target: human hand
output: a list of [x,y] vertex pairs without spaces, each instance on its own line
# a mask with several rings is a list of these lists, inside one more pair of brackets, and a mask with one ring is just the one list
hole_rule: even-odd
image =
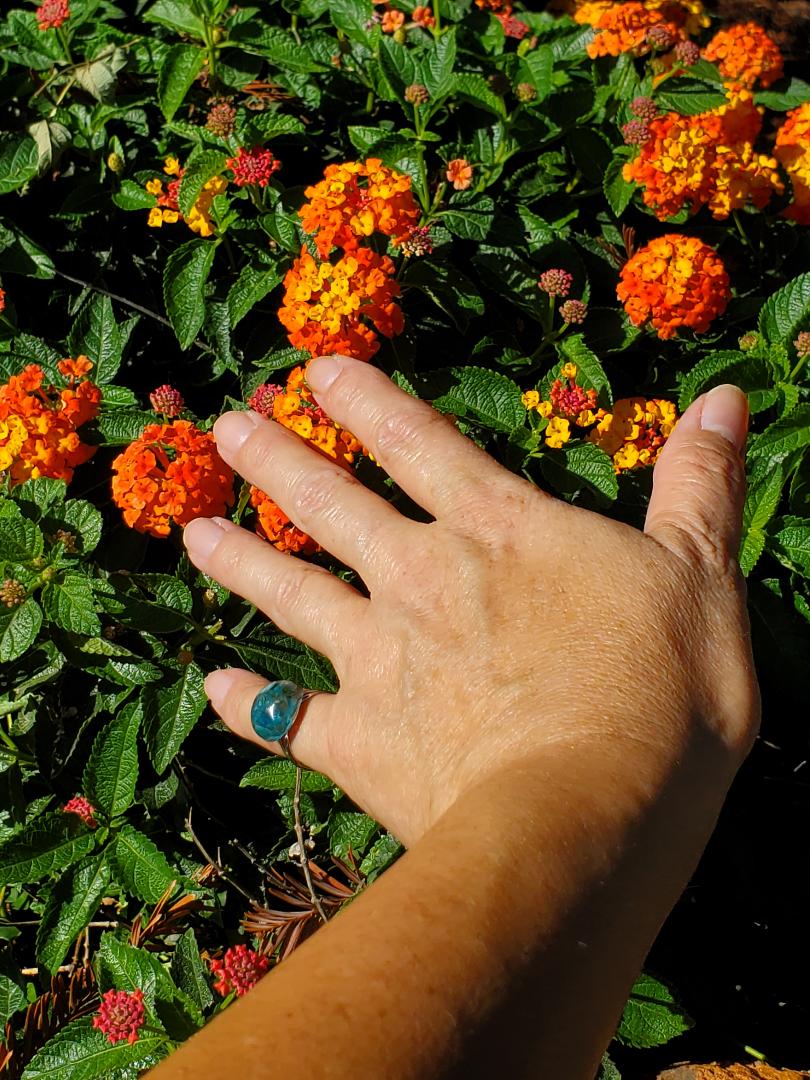
[[[696,740],[709,749],[711,774],[724,789],[749,748],[757,726],[758,703],[741,578],[736,561],[745,480],[740,455],[748,422],[745,396],[734,387],[718,387],[689,408],[660,456],[644,532],[558,501],[501,467],[430,406],[403,393],[373,366],[333,356],[311,362],[306,377],[321,408],[358,437],[401,488],[436,520],[416,524],[282,426],[250,413],[226,413],[213,428],[220,453],[233,468],[275,500],[295,523],[361,576],[371,597],[316,566],[283,553],[224,519],[197,519],[184,532],[189,555],[196,566],[259,607],[278,627],[330,657],[341,684],[337,694],[312,697],[301,709],[291,741],[298,761],[330,776],[356,803],[410,846],[467,790],[510,765],[536,757],[556,746],[598,758],[621,779],[630,799],[648,797]],[[250,721],[250,705],[266,679],[231,668],[210,674],[205,687],[216,711],[234,732],[277,752],[254,734]]]

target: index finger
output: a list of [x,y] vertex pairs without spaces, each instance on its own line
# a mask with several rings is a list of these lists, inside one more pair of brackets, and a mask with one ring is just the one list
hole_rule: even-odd
[[478,497],[490,486],[493,490],[513,477],[487,454],[459,432],[449,420],[431,406],[400,389],[380,371],[367,363],[341,356],[331,356],[313,359],[306,369],[306,379],[316,398],[327,414],[350,431],[368,448],[382,468],[416,502],[436,518],[449,516],[469,502],[471,485],[475,485]]

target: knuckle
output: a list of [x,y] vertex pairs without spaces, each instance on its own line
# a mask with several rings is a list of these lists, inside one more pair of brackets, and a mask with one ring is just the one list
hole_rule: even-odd
[[388,414],[378,422],[374,435],[375,449],[378,457],[382,460],[388,455],[407,452],[427,444],[431,433],[439,427],[447,427],[448,421],[442,414],[428,406],[414,403],[412,407]]
[[340,500],[340,492],[346,484],[352,484],[351,478],[340,469],[310,469],[295,482],[291,491],[294,514],[303,524],[315,517],[320,517]]
[[257,428],[241,446],[238,453],[238,469],[248,478],[262,474],[270,465],[273,450],[271,439],[267,438],[267,433],[261,428]]

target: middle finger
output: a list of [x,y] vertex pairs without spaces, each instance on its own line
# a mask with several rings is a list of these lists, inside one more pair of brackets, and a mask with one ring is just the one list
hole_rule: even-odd
[[358,571],[369,588],[382,584],[390,572],[392,552],[390,547],[399,536],[405,544],[419,526],[405,518],[384,500],[369,490],[345,469],[331,462],[281,425],[251,412],[232,412],[220,417],[213,429],[220,454],[236,471],[272,498],[296,525],[343,562]]

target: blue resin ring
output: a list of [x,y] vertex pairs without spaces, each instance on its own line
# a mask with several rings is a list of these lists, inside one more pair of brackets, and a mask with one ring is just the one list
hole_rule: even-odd
[[304,689],[291,681],[279,680],[268,683],[256,696],[251,708],[251,723],[254,730],[261,739],[279,743],[286,756],[291,760],[295,760],[291,754],[288,737],[303,702],[317,692]]

